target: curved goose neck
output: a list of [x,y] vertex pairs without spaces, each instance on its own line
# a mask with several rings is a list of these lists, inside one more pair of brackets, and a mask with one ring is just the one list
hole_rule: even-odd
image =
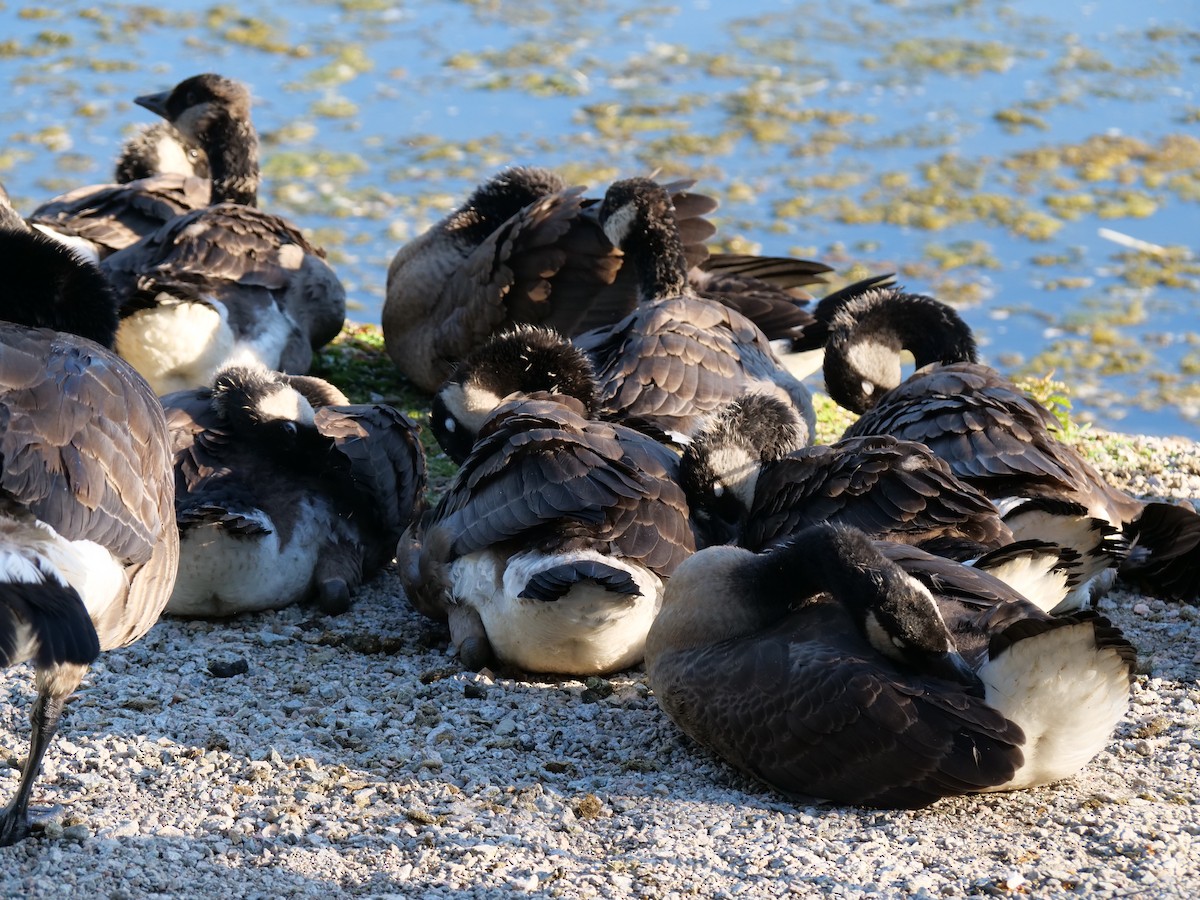
[[688,266],[671,199],[665,188],[647,178],[636,178],[614,183],[606,194],[600,213],[600,222],[610,240],[620,248],[637,273],[639,298],[642,302],[689,294]]
[[639,277],[639,299],[644,302],[663,297],[681,296],[688,292],[687,264],[683,246],[672,213],[665,217],[651,216],[641,211],[633,230],[622,246],[622,250],[634,265]]
[[826,523],[821,523],[804,528],[786,545],[759,558],[754,575],[758,583],[753,595],[773,605],[793,606],[823,593],[830,593],[850,609],[858,621],[864,621],[868,612],[885,601],[887,576],[899,572],[899,568],[880,554],[866,535],[857,529]]
[[917,368],[936,363],[978,362],[978,353],[971,330],[954,309],[930,297],[887,288],[867,291],[843,303],[831,317],[824,364],[827,388],[832,398],[845,408],[861,413],[875,404],[883,393],[897,386],[900,381],[900,351],[912,352]]

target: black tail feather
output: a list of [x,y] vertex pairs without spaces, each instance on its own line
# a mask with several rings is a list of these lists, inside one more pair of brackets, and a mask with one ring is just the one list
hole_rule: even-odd
[[1200,516],[1193,509],[1168,503],[1156,502],[1145,505],[1142,514],[1126,529],[1134,547],[1119,572],[1122,576],[1142,585],[1155,596],[1195,604],[1200,603]]
[[32,657],[36,667],[42,669],[61,663],[90,664],[100,653],[99,639],[82,599],[73,588],[50,581],[39,583],[13,582],[0,585],[0,664],[7,666],[22,660],[17,658],[19,636],[26,627],[32,630],[34,645]]
[[523,598],[544,601],[556,601],[566,594],[576,584],[583,581],[592,581],[610,592],[634,596],[641,595],[641,590],[627,571],[592,560],[582,560],[566,563],[537,572],[530,578],[519,596]]

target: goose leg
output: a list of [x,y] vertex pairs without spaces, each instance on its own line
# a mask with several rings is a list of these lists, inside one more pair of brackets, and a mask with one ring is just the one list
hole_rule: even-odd
[[29,752],[16,793],[8,805],[0,815],[0,846],[9,846],[28,836],[31,830],[28,813],[28,807],[33,785],[41,770],[43,758],[49,744],[57,730],[64,704],[69,694],[59,695],[41,691],[35,702],[30,716],[32,728]]

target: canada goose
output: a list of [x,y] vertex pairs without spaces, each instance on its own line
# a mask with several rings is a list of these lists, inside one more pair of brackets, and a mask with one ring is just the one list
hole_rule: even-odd
[[250,118],[250,95],[242,84],[210,73],[187,79],[168,92],[136,98],[138,103],[163,116],[187,138],[196,141],[207,153],[212,174],[212,205],[173,218],[135,244],[104,259],[103,266],[123,305],[117,350],[132,362],[160,393],[210,383],[217,368],[227,363],[252,362],[298,375],[308,370],[313,350],[334,339],[345,321],[345,291],[319,251],[285,220],[256,209],[258,180],[257,141]]
[[809,525],[832,520],[854,526],[873,537],[920,545],[936,553],[940,547],[962,558],[1012,543],[1013,535],[987,498],[954,476],[947,465],[921,444],[881,435],[846,439],[835,444],[806,447],[802,439],[804,429],[791,406],[771,396],[749,395],[733,401],[712,417],[684,450],[679,475],[703,544],[732,542],[756,551],[782,543]]
[[405,592],[414,607],[433,618],[449,620],[451,638],[464,665],[477,669],[495,660],[528,671],[584,675],[604,673],[635,665],[642,657],[644,639],[660,603],[663,582],[694,549],[686,503],[674,477],[677,460],[668,447],[620,425],[588,420],[583,404],[569,396],[541,394],[503,404],[486,420],[474,448],[436,508],[406,532],[396,552]]
[[[734,766],[787,795],[882,807],[922,807],[948,795],[1029,787],[1070,777],[1103,748],[1127,707],[1134,657],[1132,647],[1104,620],[1089,610],[1052,618],[988,574],[901,544],[871,543],[853,529],[821,523],[800,533],[794,542],[761,555],[731,545],[703,549],[681,564],[667,585],[662,609],[649,632],[645,652],[647,675],[660,705],[684,732]],[[955,656],[965,661],[969,672],[958,673]]]
[[[618,320],[637,306],[637,275],[622,265],[622,253],[609,242],[597,221],[598,201],[583,195],[584,187],[568,187],[556,173],[540,167],[507,168],[479,186],[462,206],[397,252],[389,268],[382,324],[388,353],[410,382],[433,393],[456,365],[490,336],[522,322],[553,328],[568,337]],[[828,266],[803,260],[711,254],[703,244],[716,230],[704,216],[718,206],[711,198],[690,191],[692,180],[666,183],[691,276],[697,285],[711,285],[714,297],[760,321],[769,338],[790,342],[813,322],[802,285],[819,283]]]
[[[175,217],[213,202],[210,171],[206,152],[196,140],[179,132],[168,122],[163,121],[142,129],[124,144],[116,162],[113,184],[83,186],[56,197],[40,205],[29,217],[30,223],[51,236],[87,253],[94,261],[129,246]],[[252,134],[248,137],[256,144],[257,138]]]
[[539,393],[569,396],[581,401],[589,417],[605,417],[596,406],[597,389],[594,370],[588,357],[567,339],[552,329],[531,325],[516,325],[489,338],[455,368],[433,397],[430,415],[431,428],[440,446],[456,463],[461,464],[470,452],[484,422],[504,401]]
[[[1135,548],[1126,555],[1107,540],[1098,558],[1124,557],[1120,570],[1164,596],[1195,602],[1200,596],[1200,518],[1193,510],[1166,503],[1142,501],[1110,485],[1077,451],[1055,438],[1057,422],[1049,412],[990,367],[978,363],[969,329],[952,309],[931,298],[890,288],[864,294],[834,314],[824,362],[827,388],[836,402],[863,415],[844,432],[847,437],[881,433],[926,444],[957,476],[990,498],[1019,537],[1036,537],[1071,547],[1074,534],[1095,535],[1095,519],[1121,532]],[[898,357],[900,347],[912,350],[918,369],[901,384]],[[1094,542],[1077,549],[1084,555],[1098,553]],[[1090,592],[1104,590],[1104,578],[1098,577]]]
[[401,412],[381,404],[350,405],[340,391],[319,378],[286,375],[256,367],[237,366],[220,370],[211,387],[180,392],[163,397],[175,460],[176,510],[181,537],[179,575],[166,611],[176,615],[216,617],[275,608],[314,598],[325,612],[344,612],[353,591],[393,557],[398,538],[424,504],[425,462],[414,424]]
[[[382,323],[387,351],[407,379],[431,393],[448,377],[454,364],[465,358],[491,334],[521,322],[545,325],[568,335],[624,314],[637,301],[628,276],[619,280],[621,258],[585,210],[589,203],[580,187],[568,187],[555,172],[535,167],[515,167],[504,170],[479,186],[462,206],[397,252],[389,267]],[[690,181],[673,185],[679,217],[691,235],[690,251],[697,262],[707,253],[701,242],[712,234],[712,227],[702,216],[716,207],[708,197],[685,192]]]
[[0,541],[0,660],[6,666],[32,661],[38,697],[31,708],[32,742],[14,798],[0,814],[0,844],[10,844],[29,834],[29,797],[66,701],[100,651],[127,645],[144,635],[158,618],[175,580],[178,549],[167,434],[161,405],[142,378],[128,364],[107,350],[116,328],[116,304],[99,270],[50,238],[27,230],[6,214],[0,226],[0,260],[6,279],[0,291]]
[[638,277],[639,307],[618,322],[576,336],[575,343],[593,359],[600,388],[599,405],[617,414],[644,418],[684,442],[699,428],[706,416],[745,392],[763,392],[782,398],[795,406],[807,431],[803,442],[809,443],[816,425],[809,391],[779,363],[762,331],[753,322],[721,303],[701,298],[690,286],[683,246],[673,220],[670,197],[664,189],[649,179],[639,178],[615,182],[607,192],[597,217],[610,241],[622,251]]
[[207,156],[202,147],[185,137],[165,120],[141,128],[123,144],[115,166],[114,179],[118,185],[157,175],[170,173],[206,179],[210,178]]

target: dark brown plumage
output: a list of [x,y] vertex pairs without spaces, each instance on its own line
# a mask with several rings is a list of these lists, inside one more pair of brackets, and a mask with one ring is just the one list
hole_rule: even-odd
[[597,403],[609,414],[647,419],[663,431],[687,437],[695,433],[708,415],[746,392],[766,392],[793,404],[807,431],[804,442],[809,442],[816,423],[808,390],[780,364],[764,334],[753,322],[721,303],[699,297],[689,284],[684,247],[671,216],[671,201],[664,188],[647,179],[630,179],[612,184],[597,216],[609,237],[622,250],[639,279],[639,306],[616,323],[578,335],[573,341],[592,358],[600,390]]
[[163,398],[174,447],[177,516],[182,537],[180,575],[167,612],[195,616],[224,616],[315,599],[327,613],[344,611],[354,590],[393,557],[398,538],[424,505],[425,461],[414,424],[402,413],[384,404],[352,405],[324,380],[236,366],[219,372],[214,387],[176,393]]
[[[1039,515],[1030,515],[1019,534],[1071,546],[1068,529],[1090,534],[1079,553],[1093,556],[1100,569],[1124,555],[1124,548],[1109,538],[1095,543],[1096,528],[1079,529],[1080,517],[1101,522],[1107,531],[1119,530],[1135,545],[1121,570],[1146,584],[1151,591],[1192,602],[1200,598],[1200,519],[1192,510],[1165,503],[1147,503],[1112,486],[1078,452],[1057,438],[1058,423],[1047,410],[990,367],[973,362],[961,335],[966,326],[942,303],[893,291],[869,298],[866,311],[840,315],[838,328],[846,339],[831,342],[826,354],[827,384],[835,401],[864,414],[846,431],[845,437],[884,434],[923,443],[949,464],[954,474],[989,497],[1011,523],[1036,503]],[[897,353],[909,340],[888,329],[888,321],[905,320],[905,333],[920,333],[918,370],[898,387],[879,382],[863,363],[864,356],[848,348],[856,344],[857,315],[870,314],[873,333],[887,336],[889,352]],[[858,388],[844,394],[837,385],[875,385],[869,391]],[[1062,514],[1062,523],[1055,523],[1055,512]]]
[[[383,328],[389,353],[409,381],[432,392],[489,336],[521,323],[550,327],[569,337],[618,320],[637,306],[639,275],[624,264],[622,254],[605,236],[598,220],[600,202],[584,196],[582,187],[568,187],[554,172],[536,167],[512,167],[481,184],[461,207],[397,252],[389,268]],[[694,284],[712,288],[712,296],[760,322],[771,339],[791,340],[814,321],[805,307],[809,297],[800,286],[820,282],[826,265],[800,260],[710,254],[704,243],[715,231],[705,216],[716,208],[715,200],[691,191],[691,180],[665,184],[685,251],[686,267]]]
[[795,433],[797,424],[791,411],[771,398],[751,396],[725,407],[684,450],[680,476],[692,513],[708,543],[734,542],[755,551],[780,544],[811,524],[837,521],[857,528],[874,537],[918,545],[965,559],[1013,542],[1013,535],[989,500],[953,475],[947,465],[921,444],[882,436],[844,439],[833,445],[804,447],[795,440],[779,440],[779,434]]
[[38,696],[31,710],[32,745],[14,798],[0,815],[0,844],[12,843],[29,833],[27,810],[32,788],[65,702],[100,651],[120,647],[142,637],[156,621],[173,587],[178,553],[167,437],[161,406],[142,378],[129,365],[96,342],[76,335],[73,330],[111,339],[116,309],[99,273],[44,236],[9,227],[0,229],[0,250],[8,277],[0,292],[0,563],[0,662],[7,666],[32,659],[37,676]]
[[175,217],[133,245],[104,259],[103,266],[122,303],[122,323],[117,345],[160,393],[209,383],[217,369],[232,362],[252,362],[298,375],[308,370],[313,351],[337,336],[345,320],[345,290],[320,251],[287,221],[256,209],[258,180],[257,141],[250,118],[250,94],[240,83],[211,74],[186,79],[170,91],[137,99],[205,149],[212,169],[212,205]]
[[449,619],[452,637],[466,666],[480,667],[493,658],[529,670],[592,673],[633,665],[641,658],[642,643],[661,596],[661,583],[694,548],[683,494],[673,480],[677,460],[667,448],[622,426],[588,420],[584,406],[571,398],[538,395],[501,406],[486,422],[475,446],[437,507],[402,539],[397,553],[408,600],[427,616]]
[[[1105,745],[1127,705],[1133,650],[1108,623],[1089,612],[1053,619],[988,575],[904,545],[875,544],[873,552],[846,549],[836,530],[821,525],[804,533],[797,543],[760,556],[732,546],[701,549],[675,572],[647,641],[646,669],[659,704],[687,734],[734,766],[786,794],[869,806],[919,807],[956,794],[1032,786],[1070,776]],[[886,655],[887,636],[868,625],[875,605],[915,580],[934,595],[946,632],[979,681],[979,687],[932,674],[917,656],[901,663]]]

